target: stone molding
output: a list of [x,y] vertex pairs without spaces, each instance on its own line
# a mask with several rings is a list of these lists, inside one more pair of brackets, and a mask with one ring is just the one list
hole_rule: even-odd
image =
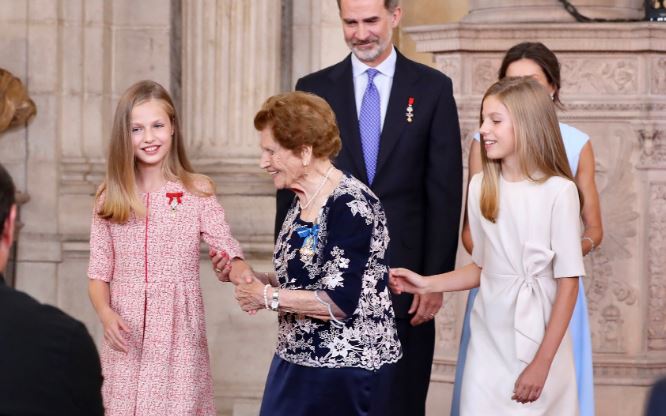
[[[232,161],[215,161],[198,159],[192,162],[193,168],[197,172],[211,177],[217,186],[217,194],[221,196],[241,195],[275,196],[275,190],[271,180],[266,173],[259,168],[256,160],[250,159],[236,159]],[[104,180],[106,165],[105,160],[95,159],[88,161],[81,159],[64,159],[61,164],[61,171],[60,184],[63,194],[77,194],[94,195],[97,188]]]
[[[655,379],[666,373],[666,361],[648,361],[643,358],[627,356],[620,359],[614,356],[594,355],[594,377],[596,385],[611,385],[622,386],[626,385],[637,386],[651,386]],[[431,381],[452,383],[455,378],[456,359],[447,359],[435,358],[433,364]]]
[[[561,3],[556,0],[506,0],[499,2],[495,0],[469,0],[470,13],[462,19],[467,23],[478,22],[533,22],[572,22],[576,19],[567,12]],[[629,0],[597,0],[593,1],[578,1],[572,2],[580,14],[590,18],[609,19],[642,19],[644,14],[641,2]]]
[[574,52],[604,51],[623,52],[639,52],[643,51],[666,52],[666,25],[658,22],[642,22],[638,23],[604,23],[592,24],[570,23],[521,23],[518,31],[516,24],[487,23],[482,24],[464,23],[408,27],[402,30],[415,40],[418,52],[462,51],[484,53],[502,53],[515,44],[528,39],[537,39],[545,44],[556,53],[561,51]]
[[648,350],[653,351],[666,351],[666,261],[663,256],[666,249],[666,181],[649,183],[649,210],[648,255],[648,328],[647,334]]

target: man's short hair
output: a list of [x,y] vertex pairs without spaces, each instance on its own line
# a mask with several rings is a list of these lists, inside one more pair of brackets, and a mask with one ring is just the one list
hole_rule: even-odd
[[4,232],[4,224],[9,215],[11,208],[15,203],[15,187],[12,178],[2,164],[0,164],[0,234]]
[[[384,8],[392,13],[399,4],[399,0],[384,0]],[[341,10],[341,0],[337,0],[337,2],[339,10]]]

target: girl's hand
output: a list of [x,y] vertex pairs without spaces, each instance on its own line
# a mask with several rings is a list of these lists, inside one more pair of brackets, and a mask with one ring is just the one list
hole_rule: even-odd
[[231,262],[229,258],[227,253],[223,251],[217,251],[212,248],[209,248],[209,256],[211,260],[214,271],[218,279],[222,282],[229,282],[230,280]]
[[540,397],[549,371],[549,365],[541,362],[533,361],[526,367],[518,378],[515,384],[512,399],[520,403],[528,403],[536,401]]
[[397,294],[400,294],[404,292],[415,294],[423,294],[428,293],[428,281],[418,274],[407,269],[401,268],[391,268],[389,275],[389,286],[392,291]]
[[104,314],[100,316],[104,330],[104,339],[111,347],[113,349],[117,351],[127,353],[128,351],[127,343],[121,331],[129,332],[129,327],[116,312],[109,308]]
[[[252,315],[256,313],[260,309],[264,309],[265,305],[263,296],[264,286],[256,277],[248,278],[250,276],[243,276],[246,278],[245,282],[237,284],[235,290],[235,296],[242,310],[247,312]],[[268,296],[272,295],[272,290],[277,290],[274,288],[268,292]]]

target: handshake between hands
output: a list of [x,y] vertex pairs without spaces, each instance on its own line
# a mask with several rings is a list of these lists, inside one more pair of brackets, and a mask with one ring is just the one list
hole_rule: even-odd
[[265,309],[265,305],[263,293],[265,284],[270,282],[262,282],[257,276],[252,269],[244,260],[236,258],[230,259],[227,253],[214,250],[215,249],[209,248],[209,255],[215,273],[218,279],[222,282],[232,282],[235,286],[235,296],[242,310],[252,315],[256,314],[258,310]]
[[[211,248],[209,254],[215,274],[220,282],[232,282],[235,286],[235,297],[242,310],[252,315],[256,314],[260,309],[266,309],[265,285],[273,283],[265,273],[255,273],[249,265],[241,259],[230,259],[227,253],[215,251]],[[431,294],[426,296],[431,290],[431,281],[424,277],[407,269],[399,268],[390,269],[389,278],[389,287],[395,294],[410,293],[422,296],[415,296],[409,311],[413,316],[410,322],[415,326],[434,318],[442,303],[441,294]]]
[[397,294],[408,293],[423,295],[430,292],[429,290],[429,283],[427,279],[420,275],[410,270],[402,268],[391,268],[389,274],[389,287],[393,293]]

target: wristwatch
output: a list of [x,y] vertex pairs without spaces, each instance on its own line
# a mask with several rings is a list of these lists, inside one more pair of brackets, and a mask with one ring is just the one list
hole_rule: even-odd
[[279,305],[279,290],[277,287],[273,292],[270,306],[271,310],[276,311],[278,311]]

